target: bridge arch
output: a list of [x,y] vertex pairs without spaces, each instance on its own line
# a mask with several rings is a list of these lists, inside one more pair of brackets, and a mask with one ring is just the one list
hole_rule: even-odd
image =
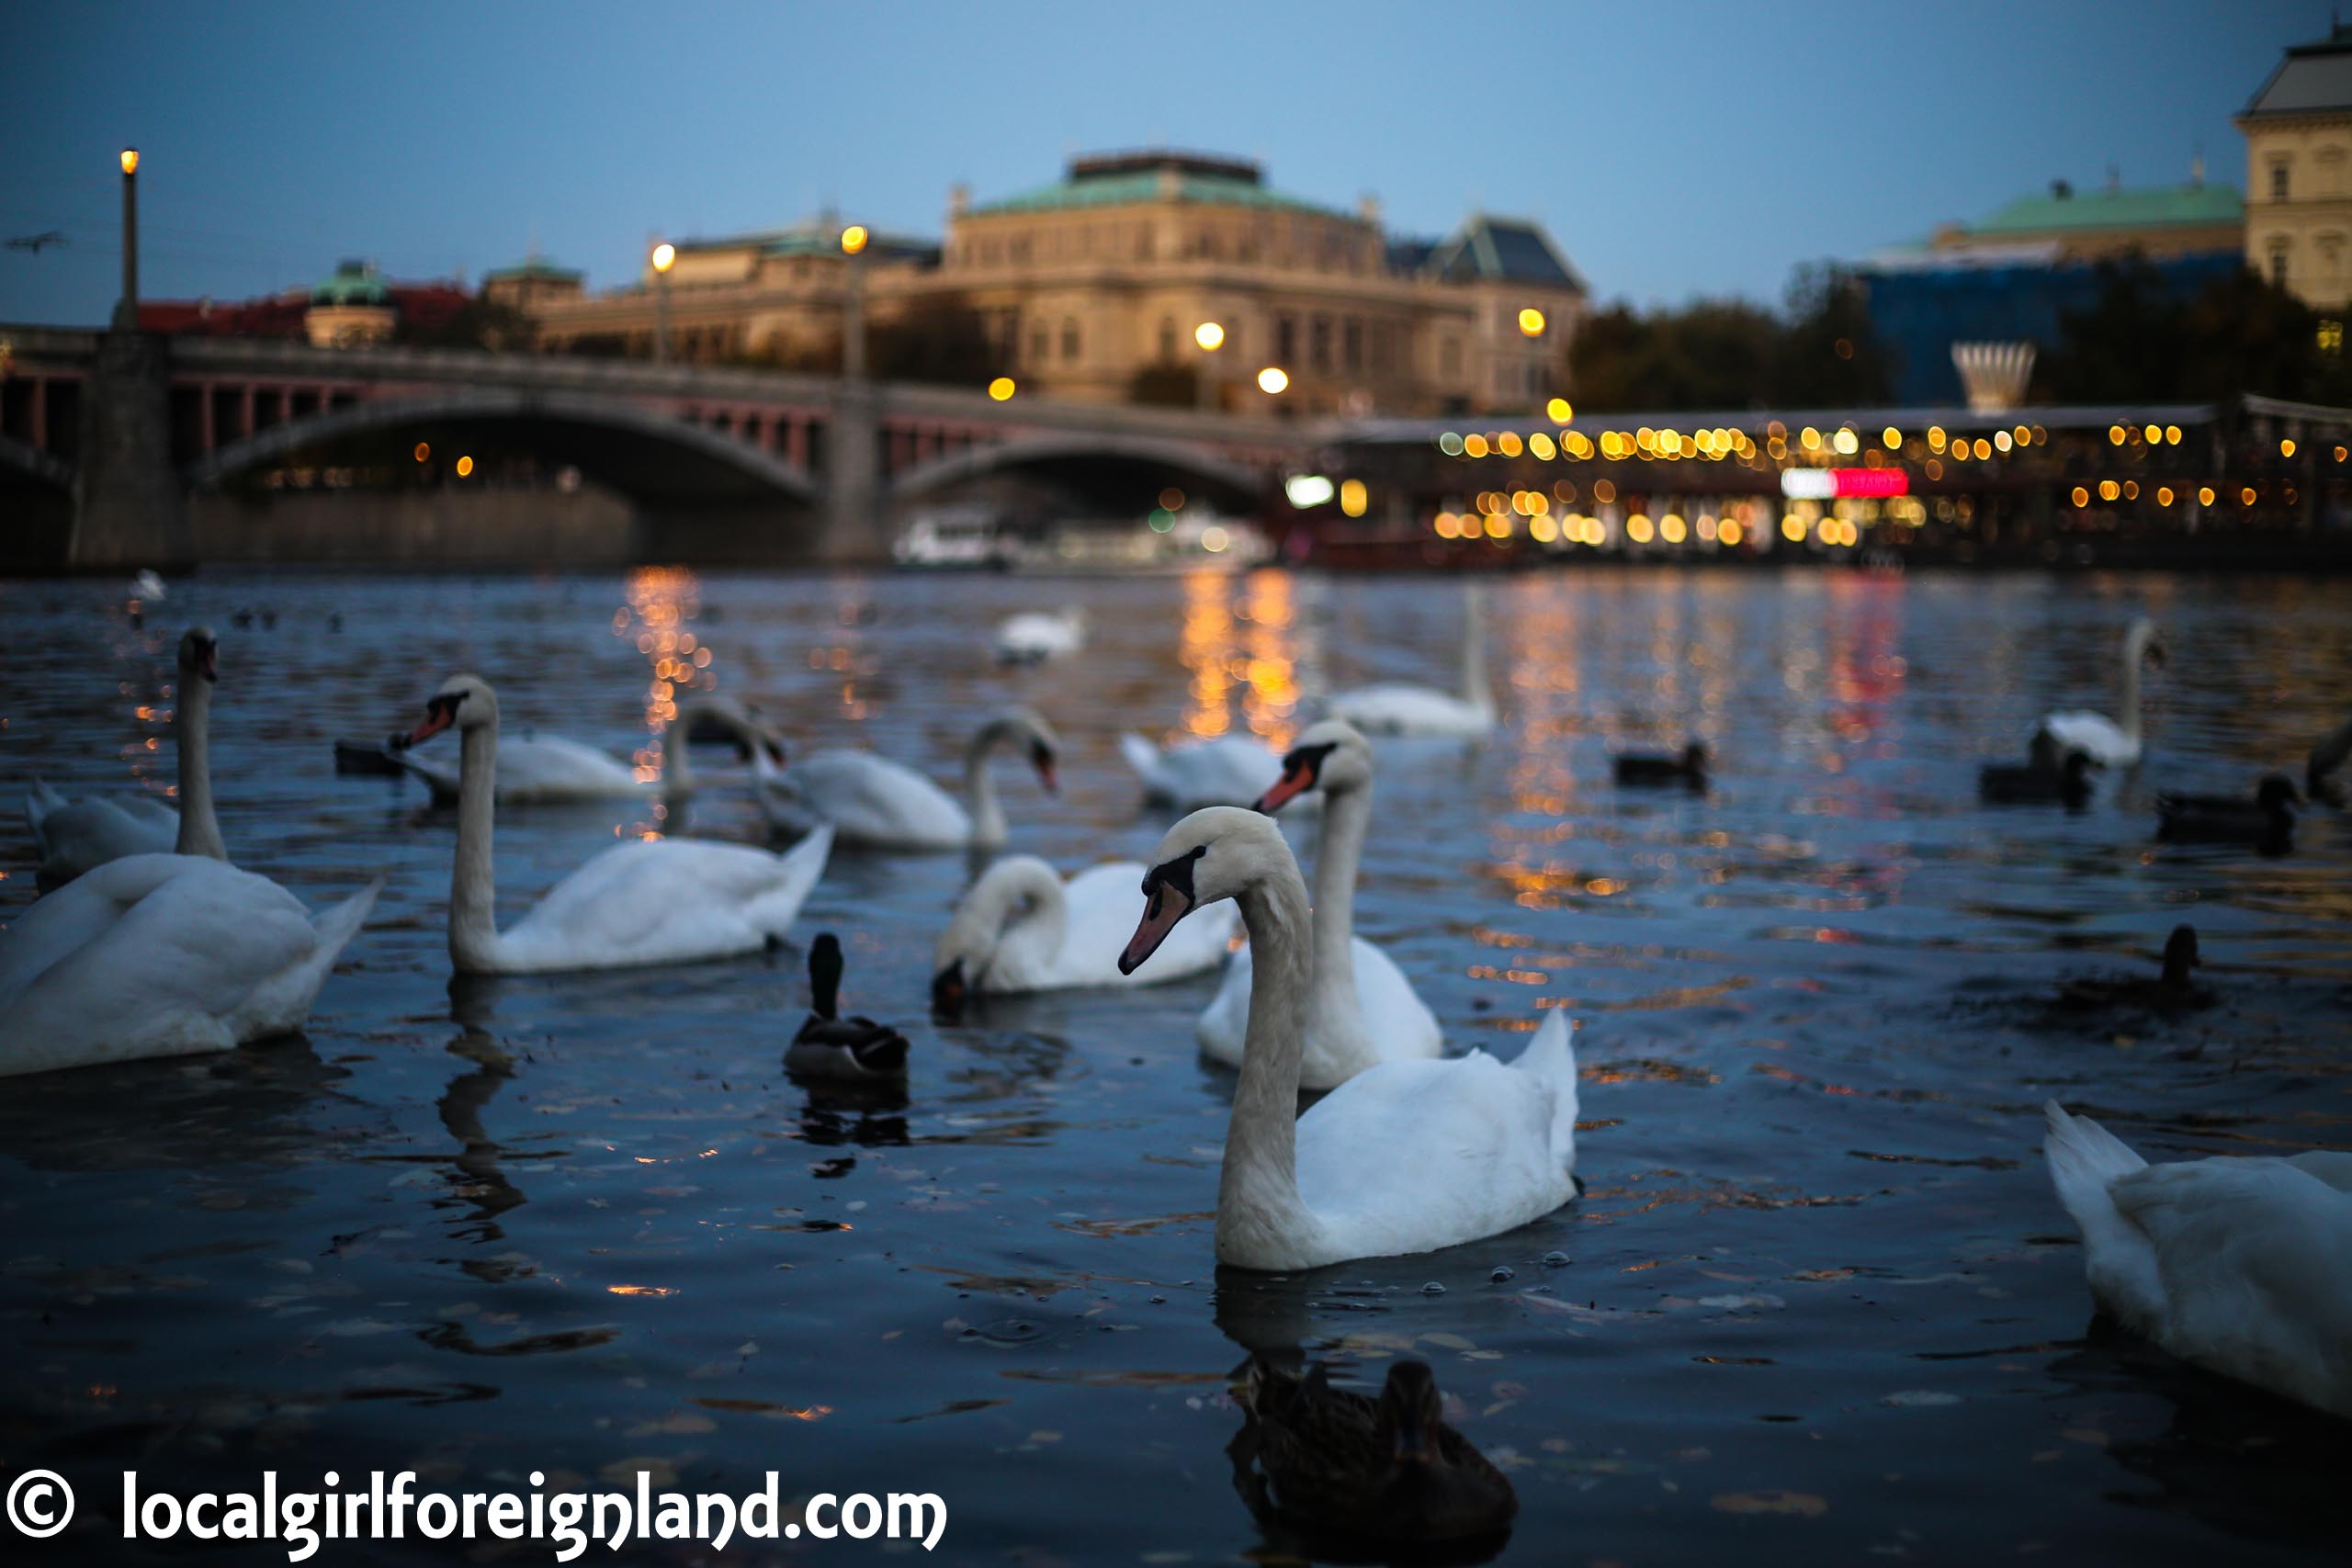
[[323,443],[414,426],[453,423],[528,423],[591,438],[588,459],[576,464],[624,491],[643,490],[645,485],[601,468],[594,451],[616,435],[631,444],[692,455],[705,468],[751,489],[775,492],[812,505],[820,499],[820,489],[806,469],[727,434],[615,398],[537,390],[492,388],[453,389],[368,400],[277,424],[217,448],[187,467],[184,477],[194,487],[214,486],[250,468]]
[[960,482],[1016,468],[1060,461],[1117,459],[1150,464],[1224,485],[1244,494],[1255,493],[1263,481],[1259,469],[1193,443],[1170,438],[1119,434],[1057,433],[1018,436],[998,443],[979,445],[909,468],[893,476],[888,488],[893,501],[908,501]]

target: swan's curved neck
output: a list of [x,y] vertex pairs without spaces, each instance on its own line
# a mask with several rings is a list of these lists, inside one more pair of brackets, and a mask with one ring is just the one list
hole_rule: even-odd
[[2145,639],[2136,632],[2127,636],[2122,654],[2120,725],[2126,736],[2136,744],[2142,738],[2142,706],[2141,672]]
[[967,808],[972,822],[972,843],[984,847],[1002,844],[1009,839],[1009,829],[989,768],[989,759],[995,750],[1012,735],[1012,727],[1001,719],[986,724],[975,734],[967,750],[965,764],[965,790]]
[[1295,1129],[1308,973],[1306,931],[1310,918],[1303,885],[1293,869],[1283,865],[1237,897],[1251,946],[1253,972],[1242,1061],[1222,1162],[1216,1226],[1221,1258],[1261,1250],[1250,1244],[1262,1235],[1291,1238],[1314,1223],[1297,1190]]
[[1026,857],[1003,860],[984,874],[957,911],[941,942],[942,953],[994,954],[1016,929],[1043,953],[1059,950],[1067,929],[1067,903],[1061,881],[1046,863]]
[[1462,700],[1471,707],[1492,711],[1494,702],[1486,662],[1485,637],[1485,594],[1474,583],[1464,588],[1463,603],[1464,623],[1461,667]]
[[493,970],[500,942],[495,918],[495,891],[492,862],[497,728],[492,723],[462,730],[458,829],[449,910],[449,948],[455,967],[463,974]]
[[194,672],[183,672],[178,699],[177,751],[179,824],[175,848],[176,853],[228,860],[214,806],[209,756],[209,717],[213,683]]
[[683,708],[664,727],[661,747],[662,761],[661,787],[663,794],[684,793],[696,786],[691,766],[687,732],[691,726],[690,709]]
[[1361,857],[1371,818],[1372,789],[1369,785],[1328,792],[1313,889],[1312,1004],[1314,1016],[1329,1024],[1352,1023],[1358,1034],[1363,1028],[1353,962],[1352,941],[1353,907]]

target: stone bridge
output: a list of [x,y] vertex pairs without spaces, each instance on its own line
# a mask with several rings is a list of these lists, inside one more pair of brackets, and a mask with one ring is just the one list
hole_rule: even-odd
[[1113,465],[1153,486],[1172,481],[1250,505],[1312,448],[1313,433],[1286,421],[1159,409],[1056,402],[1024,396],[1000,402],[977,390],[766,371],[556,355],[390,347],[323,349],[290,342],[0,326],[0,534],[40,512],[65,520],[68,564],[93,569],[176,564],[192,558],[187,509],[252,477],[324,451],[406,452],[409,442],[498,432],[657,514],[695,513],[728,537],[723,554],[739,559],[857,562],[885,559],[895,518],[924,498],[975,480],[1077,465]]

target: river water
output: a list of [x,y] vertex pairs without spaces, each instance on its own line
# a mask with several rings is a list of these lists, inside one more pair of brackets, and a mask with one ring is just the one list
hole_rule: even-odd
[[[686,969],[450,984],[443,933],[453,825],[412,783],[334,775],[328,741],[409,726],[445,675],[470,668],[497,683],[505,716],[651,759],[665,671],[757,702],[797,745],[865,744],[947,778],[977,718],[1014,695],[1047,713],[1066,742],[1059,798],[1002,763],[1014,844],[1069,868],[1148,853],[1164,829],[1117,755],[1118,732],[1294,734],[1319,692],[1373,677],[1450,680],[1464,618],[1451,581],[1255,576],[1122,581],[628,573],[495,579],[207,573],[131,626],[113,583],[0,583],[0,791],[160,788],[169,778],[172,646],[197,619],[220,632],[215,778],[232,854],[317,904],[390,877],[303,1038],[207,1058],[0,1080],[0,1467],[55,1467],[81,1490],[80,1550],[138,1553],[115,1539],[119,1471],[182,1491],[410,1466],[438,1490],[657,1480],[698,1488],[937,1492],[951,1509],[941,1561],[1209,1562],[1300,1548],[1261,1533],[1234,1485],[1227,1374],[1253,1349],[1305,1354],[1361,1388],[1408,1354],[1432,1364],[1458,1426],[1512,1477],[1523,1508],[1503,1562],[1634,1564],[1753,1557],[2304,1562],[2340,1552],[2347,1431],[2093,1328],[2079,1249],[2039,1158],[2041,1100],[2086,1106],[2152,1157],[2352,1146],[2346,824],[2311,814],[2287,857],[2153,842],[2154,788],[2245,788],[2352,711],[2352,588],[2300,581],[1607,571],[1497,581],[1483,615],[1506,722],[1481,749],[1385,748],[1357,924],[1412,976],[1454,1047],[1517,1052],[1544,1003],[1581,1020],[1583,1199],[1529,1228],[1442,1253],[1270,1279],[1217,1270],[1209,1233],[1231,1077],[1197,1060],[1192,1029],[1214,976],[1137,992],[996,999],[954,1028],[925,1018],[930,948],[971,871],[964,857],[838,854],[786,950]],[[2132,613],[2156,616],[2173,656],[2149,686],[2150,760],[2081,814],[1979,807],[1973,777],[2052,705],[2112,705],[2116,641]],[[805,941],[842,934],[850,1008],[899,1021],[914,1043],[905,1102],[830,1103],[786,1079],[779,1055],[806,1008]],[[2196,923],[2219,1006],[2184,1021],[2054,1018],[2043,1004],[2071,976],[2143,971],[2178,921]],[[509,916],[616,834],[681,827],[628,807],[503,812],[497,867]],[[1083,656],[1002,673],[984,652],[999,615],[1069,602],[1091,612]],[[1694,733],[1719,757],[1704,795],[1616,789],[1608,753]],[[711,751],[690,831],[762,838],[741,773]],[[0,841],[0,919],[32,898],[28,842],[14,822]]]

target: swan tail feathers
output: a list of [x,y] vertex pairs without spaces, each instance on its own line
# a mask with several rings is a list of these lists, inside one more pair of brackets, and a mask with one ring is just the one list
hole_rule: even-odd
[[831,823],[820,823],[782,856],[784,874],[775,889],[763,897],[758,908],[762,926],[778,940],[784,935],[823,875],[834,840],[834,829]]
[[1573,1162],[1574,1134],[1579,1110],[1577,1071],[1570,1022],[1565,1009],[1549,1009],[1533,1040],[1514,1064],[1519,1070],[1532,1074],[1547,1086],[1554,1095],[1550,1143],[1566,1164]]
[[323,974],[360,929],[388,879],[379,875],[348,899],[320,913],[312,923],[319,935]]
[[2143,1158],[2091,1118],[2071,1116],[2053,1101],[2045,1101],[2045,1157],[2058,1197],[2083,1235],[2086,1280],[2099,1307],[2144,1333],[2162,1319],[2165,1297],[2154,1246],[2146,1231],[2117,1202],[2111,1184],[2146,1168]]
[[1139,735],[1128,732],[1119,736],[1119,746],[1122,755],[1132,769],[1148,779],[1159,764],[1160,753],[1158,748]]

